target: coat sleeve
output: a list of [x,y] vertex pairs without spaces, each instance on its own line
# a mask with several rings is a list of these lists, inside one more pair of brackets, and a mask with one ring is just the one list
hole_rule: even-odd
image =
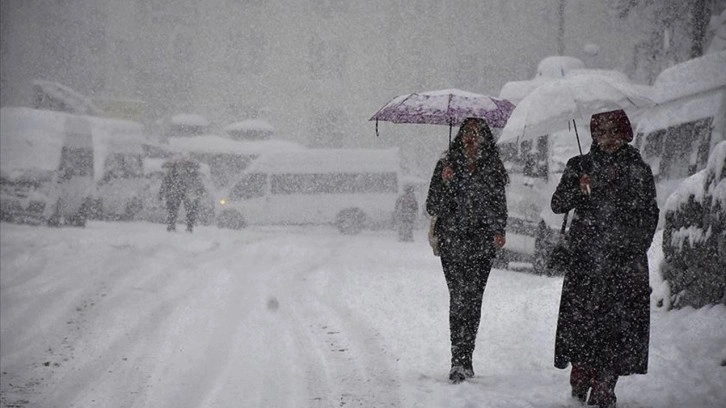
[[436,165],[431,179],[426,202],[426,210],[429,215],[439,217],[445,214],[447,211],[445,200],[445,186],[441,176],[444,165],[444,160],[439,160]]
[[506,171],[502,163],[500,161],[496,169],[499,175],[498,180],[494,189],[493,194],[494,214],[495,214],[493,226],[493,231],[495,235],[504,235],[505,233],[508,214],[506,196],[506,186],[507,182]]
[[624,239],[622,243],[637,252],[646,252],[649,248],[658,225],[659,215],[659,209],[657,204],[656,189],[654,179],[651,168],[643,162],[635,166],[632,171],[631,190],[631,199],[630,208],[626,212],[627,216],[626,225],[630,226],[630,232],[626,234],[629,239]]
[[567,163],[566,167],[562,175],[559,183],[551,199],[551,208],[555,214],[563,214],[583,204],[586,198],[579,190],[579,179],[581,171],[581,156],[571,158]]

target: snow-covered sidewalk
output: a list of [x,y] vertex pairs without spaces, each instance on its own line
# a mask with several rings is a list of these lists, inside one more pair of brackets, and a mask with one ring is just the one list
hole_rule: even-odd
[[[421,230],[413,243],[398,243],[393,232],[367,232],[357,236],[341,236],[332,228],[258,228],[234,231],[201,226],[194,234],[165,232],[163,225],[142,223],[92,223],[85,229],[52,229],[2,223],[0,227],[0,400],[3,407],[474,407],[577,407],[569,397],[568,372],[552,367],[553,340],[562,279],[494,269],[485,294],[482,320],[474,361],[477,377],[457,386],[447,383],[449,353],[446,288],[437,258],[433,257]],[[619,407],[726,407],[726,306],[665,312],[654,307],[652,315],[650,374],[622,378],[616,389]],[[656,278],[654,299],[663,291]],[[656,244],[650,259],[660,259]]]

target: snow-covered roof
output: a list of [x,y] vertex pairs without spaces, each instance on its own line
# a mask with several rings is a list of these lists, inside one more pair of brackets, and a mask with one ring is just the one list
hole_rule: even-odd
[[536,75],[538,77],[544,77],[556,79],[564,77],[568,72],[574,69],[585,69],[585,64],[581,60],[575,57],[567,56],[548,56],[539,62]]
[[169,138],[168,143],[173,150],[188,152],[211,153],[225,153],[247,155],[260,155],[279,151],[292,150],[301,150],[306,148],[300,144],[290,141],[278,140],[238,141],[216,135],[204,135],[200,136]]
[[726,86],[726,51],[705,55],[673,66],[662,71],[656,79],[654,83],[656,101],[660,103],[671,100]]
[[252,131],[274,132],[274,127],[270,123],[263,119],[251,119],[233,123],[225,127],[223,131],[227,132]]
[[69,87],[56,82],[44,80],[35,80],[31,82],[35,89],[59,101],[61,101],[76,114],[99,116],[103,114],[103,110],[96,105],[91,99],[74,90]]
[[543,77],[536,77],[530,80],[512,81],[505,83],[500,92],[499,97],[508,100],[516,105],[523,98],[539,86],[552,80],[551,78]]
[[170,122],[171,124],[181,126],[192,126],[205,127],[209,126],[208,120],[204,117],[198,114],[185,113],[181,113],[171,117]]
[[38,169],[46,171],[56,171],[60,163],[60,153],[66,140],[65,128],[69,118],[80,118],[88,123],[92,137],[94,153],[94,173],[96,178],[101,177],[104,163],[107,156],[112,153],[142,153],[143,149],[142,145],[147,142],[143,135],[143,126],[139,123],[126,120],[91,116],[77,115],[61,112],[20,107],[3,107],[0,116],[0,136],[2,140],[0,151],[0,164],[5,173],[20,169]]
[[262,155],[250,164],[247,172],[257,172],[277,174],[282,173],[321,173],[372,172],[376,173],[387,172],[399,172],[399,159],[398,148],[390,149],[306,149],[298,151],[277,151]]
[[[558,79],[567,78],[571,78],[584,75],[595,75],[605,77],[611,80],[631,84],[627,75],[621,71],[600,69],[590,69],[580,66],[581,61],[575,58],[573,62],[567,57],[548,57],[539,64],[546,67],[544,75],[539,74],[533,78],[528,80],[512,81],[505,83],[500,92],[499,97],[506,99],[515,104],[516,104],[533,91],[540,86]],[[561,73],[555,76],[553,71],[558,66]],[[560,62],[559,58],[563,58]]]

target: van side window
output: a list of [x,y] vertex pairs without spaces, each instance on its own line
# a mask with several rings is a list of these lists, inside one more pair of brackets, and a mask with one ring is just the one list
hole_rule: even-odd
[[308,174],[287,174],[273,175],[271,179],[271,194],[318,194],[373,193],[396,193],[398,184],[397,173],[342,173]]
[[230,200],[241,200],[255,198],[264,196],[267,177],[265,174],[257,173],[245,175],[239,180],[230,193]]
[[683,123],[654,131],[646,135],[642,151],[645,161],[649,163],[660,179],[673,179],[686,177],[691,175],[705,166],[710,143],[712,118],[708,117],[694,121]]

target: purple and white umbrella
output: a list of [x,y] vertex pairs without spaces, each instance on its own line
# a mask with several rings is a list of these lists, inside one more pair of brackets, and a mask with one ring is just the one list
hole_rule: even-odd
[[394,123],[427,124],[458,126],[467,118],[472,117],[485,119],[491,128],[503,128],[515,107],[512,103],[505,99],[483,95],[455,89],[447,89],[434,91],[401,95],[394,98],[377,111],[369,120],[376,120],[376,129],[378,121],[386,121]]

